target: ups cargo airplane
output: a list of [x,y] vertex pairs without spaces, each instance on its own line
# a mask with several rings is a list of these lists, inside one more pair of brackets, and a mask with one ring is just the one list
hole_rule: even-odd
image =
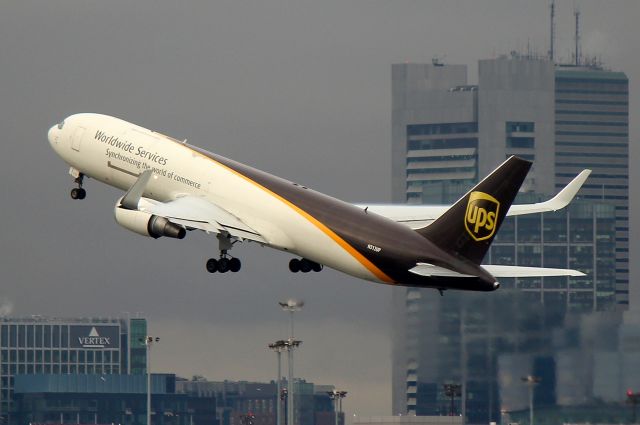
[[241,261],[228,253],[235,242],[248,240],[296,255],[288,264],[292,272],[320,271],[324,265],[365,280],[395,285],[481,291],[491,291],[499,288],[498,277],[579,276],[584,274],[574,270],[495,265],[480,265],[505,216],[553,211],[565,207],[573,198],[590,173],[586,169],[551,200],[533,204],[511,205],[532,163],[512,156],[450,207],[397,205],[354,205],[188,144],[111,116],[83,113],[70,116],[48,130],[48,139],[54,151],[68,164],[77,185],[71,192],[72,199],[85,199],[84,178],[89,177],[126,191],[115,205],[115,221],[128,230],[153,238],[166,237],[183,239],[188,231],[198,229],[218,236],[220,257],[207,260],[206,267],[209,272],[238,272]]

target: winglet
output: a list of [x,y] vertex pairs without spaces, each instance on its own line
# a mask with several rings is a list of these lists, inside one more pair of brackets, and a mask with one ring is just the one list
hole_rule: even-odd
[[564,208],[571,202],[590,174],[592,170],[586,169],[581,172],[559,192],[556,196],[541,204],[546,204],[555,211],[556,210]]
[[507,214],[509,216],[556,211],[565,208],[574,198],[591,173],[591,170],[586,169],[581,172],[570,182],[555,196],[547,201],[531,204],[522,204],[512,205]]
[[121,201],[121,208],[132,210],[137,210],[139,201],[143,194],[149,181],[153,174],[152,170],[146,170],[140,174],[138,178],[125,194]]

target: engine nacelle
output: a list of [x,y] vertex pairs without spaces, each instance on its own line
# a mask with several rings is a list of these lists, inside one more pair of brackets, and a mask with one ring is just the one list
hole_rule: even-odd
[[115,219],[118,224],[127,229],[141,235],[151,237],[156,239],[162,236],[179,239],[183,239],[186,234],[185,228],[177,224],[171,222],[166,218],[148,213],[143,211],[136,210],[132,210],[121,208],[119,202],[115,208]]

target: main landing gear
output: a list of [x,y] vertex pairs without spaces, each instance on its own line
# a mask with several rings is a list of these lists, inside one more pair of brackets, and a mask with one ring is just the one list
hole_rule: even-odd
[[218,234],[217,238],[219,242],[220,255],[219,259],[211,258],[206,261],[206,268],[209,273],[213,273],[218,272],[222,273],[231,272],[238,272],[241,268],[241,261],[237,258],[229,256],[228,252],[231,248],[233,244],[229,235]]
[[73,188],[70,193],[71,198],[75,200],[80,200],[85,199],[86,195],[86,190],[82,188],[83,180],[85,175],[81,173],[75,178],[74,182],[79,186],[77,188]]
[[221,252],[221,255],[219,259],[211,258],[206,262],[206,268],[209,273],[214,273],[216,272],[225,273],[229,271],[234,272],[238,272],[241,268],[241,262],[238,258],[232,257],[228,257],[226,253]]
[[294,273],[300,272],[305,273],[312,271],[319,272],[323,269],[323,265],[317,263],[312,261],[305,258],[299,259],[294,258],[290,260],[289,265],[289,270]]

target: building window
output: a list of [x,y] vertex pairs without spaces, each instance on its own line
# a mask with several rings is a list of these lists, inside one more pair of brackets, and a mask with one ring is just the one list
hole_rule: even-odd
[[30,325],[28,326],[27,327],[27,347],[30,347],[28,348],[34,347],[34,326]]
[[444,134],[474,133],[477,133],[478,129],[477,123],[473,122],[465,122],[461,123],[453,123],[429,124],[407,125],[407,136],[423,135]]
[[51,326],[45,326],[44,329],[44,347],[49,348],[51,347]]
[[25,339],[26,329],[25,325],[19,325],[18,332],[18,346],[21,347],[25,347]]
[[9,346],[11,347],[15,347],[17,343],[17,326],[15,325],[10,325],[10,331]]
[[42,347],[42,343],[43,327],[42,325],[36,325],[35,343],[35,347]]
[[69,347],[69,330],[68,326],[61,326],[61,346],[64,347]]
[[509,136],[506,140],[506,148],[527,149],[535,149],[535,139],[532,137],[513,137]]
[[506,132],[509,133],[517,132],[528,133],[533,133],[535,128],[535,122],[515,122],[507,121],[506,124]]
[[477,148],[478,142],[476,138],[453,138],[449,139],[416,140],[408,140],[408,150],[420,150],[443,149],[473,148]]
[[53,328],[53,343],[52,341],[53,347],[60,347],[60,326],[58,325],[54,325]]

